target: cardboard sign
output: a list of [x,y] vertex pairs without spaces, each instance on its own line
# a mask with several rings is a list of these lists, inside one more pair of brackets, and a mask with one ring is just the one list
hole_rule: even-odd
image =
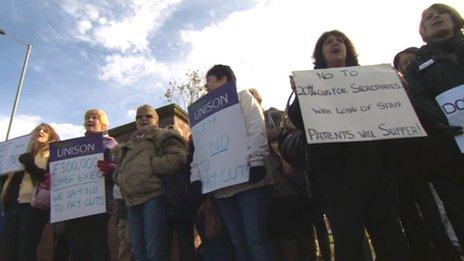
[[27,152],[27,148],[31,140],[32,136],[31,134],[27,135],[8,140],[4,142],[0,143],[0,176],[6,174],[10,172],[15,172],[24,170],[24,165],[21,164],[18,159],[21,154]]
[[103,150],[103,141],[101,135],[92,135],[84,137],[53,143],[50,146],[50,159],[51,189],[51,223],[102,213],[106,212],[105,185],[104,178],[97,166],[97,161],[104,159]]
[[[437,96],[436,99],[437,102],[446,116],[450,125],[455,126],[460,126],[464,127],[464,85],[460,85]],[[461,152],[464,153],[464,135],[463,134],[455,136],[455,140]]]
[[296,85],[296,91],[300,103],[307,141],[311,144],[320,143],[333,143],[366,141],[418,137],[427,135],[419,121],[396,72],[387,64],[382,65],[349,67],[293,72]]
[[243,116],[239,102],[236,87],[234,83],[228,83],[208,93],[193,104],[188,107],[190,124],[195,151],[193,160],[198,164],[202,182],[202,192],[207,193],[215,190],[233,185],[247,182],[249,178],[247,135]]

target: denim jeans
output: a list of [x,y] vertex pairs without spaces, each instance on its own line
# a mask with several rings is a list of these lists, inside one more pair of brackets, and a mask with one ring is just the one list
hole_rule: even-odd
[[134,206],[128,207],[128,217],[129,229],[133,245],[133,257],[135,261],[155,260],[159,261],[168,260],[167,239],[168,239],[167,206],[164,196],[159,196],[145,202],[145,203]]
[[270,187],[260,187],[241,192],[231,197],[217,199],[217,204],[220,212],[233,244],[237,261],[249,261],[247,260],[265,261],[272,260],[270,244],[268,236],[268,213],[270,197]]

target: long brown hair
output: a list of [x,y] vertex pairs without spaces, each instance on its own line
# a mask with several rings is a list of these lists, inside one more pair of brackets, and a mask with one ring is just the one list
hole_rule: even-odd
[[[30,142],[28,151],[32,152],[34,156],[40,154],[47,152],[49,149],[49,144],[60,140],[59,136],[56,132],[52,126],[46,123],[41,123],[31,132],[32,136],[31,142]],[[37,142],[37,137],[38,133],[41,128],[44,128],[46,132],[47,132],[49,136],[47,141],[45,143],[41,143]]]
[[329,36],[333,35],[342,38],[346,47],[346,51],[345,66],[358,66],[357,55],[353,44],[349,38],[345,34],[340,31],[336,30],[331,30],[333,31],[328,31],[323,33],[319,38],[316,43],[316,45],[313,54],[315,69],[322,69],[327,68],[327,63],[323,55],[323,44]]

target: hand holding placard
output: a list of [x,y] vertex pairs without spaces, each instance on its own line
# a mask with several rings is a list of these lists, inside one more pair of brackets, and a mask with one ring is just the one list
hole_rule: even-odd
[[100,160],[98,161],[97,162],[97,166],[104,176],[111,176],[113,173],[115,169],[116,165],[113,163],[109,162],[105,160]]
[[363,66],[339,68],[321,69],[309,71],[298,71],[294,72],[297,93],[304,123],[306,136],[308,143],[331,143],[354,142],[427,136],[421,125],[397,75],[389,65],[375,65],[373,66]]
[[197,168],[191,171],[197,171],[201,174],[202,187],[202,192],[207,193],[225,187],[249,181],[247,164],[249,159],[247,141],[247,134],[235,84],[231,82],[208,93],[188,108],[193,141],[195,148],[193,159]]

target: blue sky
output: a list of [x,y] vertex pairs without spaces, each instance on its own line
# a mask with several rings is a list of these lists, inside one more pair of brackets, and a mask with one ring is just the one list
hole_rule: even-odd
[[[27,133],[41,121],[52,123],[64,138],[74,137],[82,134],[83,113],[88,109],[98,107],[108,112],[112,128],[133,120],[133,111],[137,106],[147,103],[158,107],[166,104],[162,97],[169,81],[175,80],[181,83],[187,70],[198,69],[203,72],[216,63],[230,64],[238,76],[238,89],[254,87],[261,91],[265,107],[274,106],[283,108],[289,93],[288,76],[292,70],[311,69],[311,54],[316,40],[322,32],[333,29],[339,29],[345,32],[355,44],[362,64],[390,63],[395,53],[409,46],[420,46],[422,43],[417,30],[421,12],[435,1],[385,1],[373,3],[362,1],[324,1],[290,0],[185,0],[102,0],[98,1],[76,0],[61,1],[57,0],[6,0],[0,2],[0,27],[17,37],[33,44],[30,61],[16,118],[13,127],[13,136]],[[0,140],[4,137],[26,49],[4,35],[0,41]],[[464,2],[457,1],[443,1],[460,11],[464,10]]]

